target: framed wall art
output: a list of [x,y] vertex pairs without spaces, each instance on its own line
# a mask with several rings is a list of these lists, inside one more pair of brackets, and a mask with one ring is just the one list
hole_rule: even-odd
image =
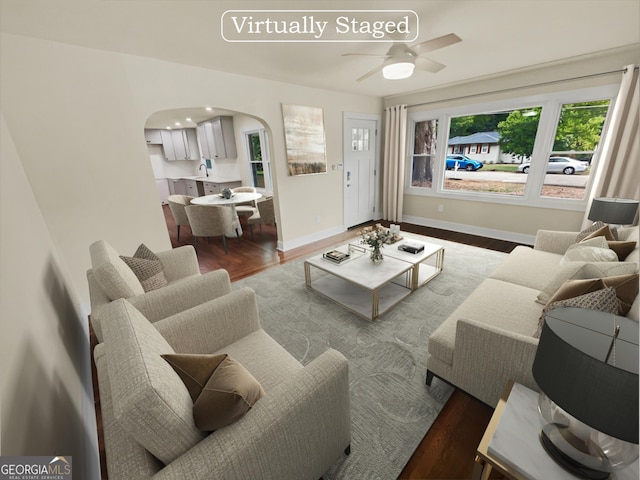
[[288,171],[289,176],[326,173],[327,166],[323,112],[322,108],[305,106],[282,104]]

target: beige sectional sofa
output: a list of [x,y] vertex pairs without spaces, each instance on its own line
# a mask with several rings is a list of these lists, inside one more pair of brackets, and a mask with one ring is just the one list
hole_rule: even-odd
[[[534,336],[545,303],[566,280],[572,279],[616,276],[638,272],[639,254],[638,245],[639,227],[619,229],[619,240],[636,242],[635,248],[623,261],[607,262],[593,262],[581,261],[561,262],[568,248],[575,243],[578,232],[539,231],[536,237],[534,247],[517,246],[488,278],[484,280],[429,338],[426,383],[430,385],[434,376],[444,380],[467,392],[491,406],[496,405],[505,386],[510,379],[537,390],[531,371],[538,341]],[[627,316],[638,321],[638,296],[635,300]]]

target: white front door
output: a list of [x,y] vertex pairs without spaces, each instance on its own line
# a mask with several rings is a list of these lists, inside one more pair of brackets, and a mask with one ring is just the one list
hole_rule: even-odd
[[344,164],[343,168],[344,196],[344,217],[345,227],[348,228],[374,219],[375,213],[375,206],[377,126],[377,121],[373,119],[357,118],[357,114],[344,114]]

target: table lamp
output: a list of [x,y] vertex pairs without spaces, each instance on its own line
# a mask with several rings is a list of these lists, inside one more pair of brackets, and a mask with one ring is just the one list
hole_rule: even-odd
[[638,200],[617,198],[604,198],[602,197],[593,199],[589,213],[588,218],[593,221],[601,221],[607,224],[620,225],[626,225],[633,224],[634,222],[639,202]]
[[532,369],[533,376],[541,390],[539,408],[542,425],[539,437],[544,449],[556,462],[576,476],[589,479],[608,479],[613,470],[632,463],[638,456],[638,323],[628,318],[595,310],[572,308],[557,308],[547,312]]

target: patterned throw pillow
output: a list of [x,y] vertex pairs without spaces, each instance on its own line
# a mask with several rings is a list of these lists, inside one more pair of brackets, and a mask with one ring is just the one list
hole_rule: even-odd
[[194,404],[193,409],[194,422],[197,428],[202,431],[213,431],[228,425],[238,420],[248,412],[252,407],[265,393],[258,381],[238,362],[234,360],[226,354],[213,355],[199,354],[167,354],[162,356],[173,368],[185,384]]
[[567,307],[572,307],[602,311],[607,313],[618,314],[619,306],[619,301],[614,287],[608,287],[606,288],[575,297],[549,303],[543,310],[538,323],[538,328],[534,334],[534,338],[539,338],[543,327],[545,317],[548,312],[556,308]]
[[577,234],[575,242],[578,243],[585,239],[597,231],[607,227],[612,237],[612,240],[618,240],[618,236],[617,229],[604,223],[601,221],[596,221],[591,225],[586,228]]
[[135,252],[133,257],[119,256],[131,269],[139,280],[145,292],[157,289],[166,286],[168,282],[164,274],[163,268],[162,264],[156,254],[142,243]]

